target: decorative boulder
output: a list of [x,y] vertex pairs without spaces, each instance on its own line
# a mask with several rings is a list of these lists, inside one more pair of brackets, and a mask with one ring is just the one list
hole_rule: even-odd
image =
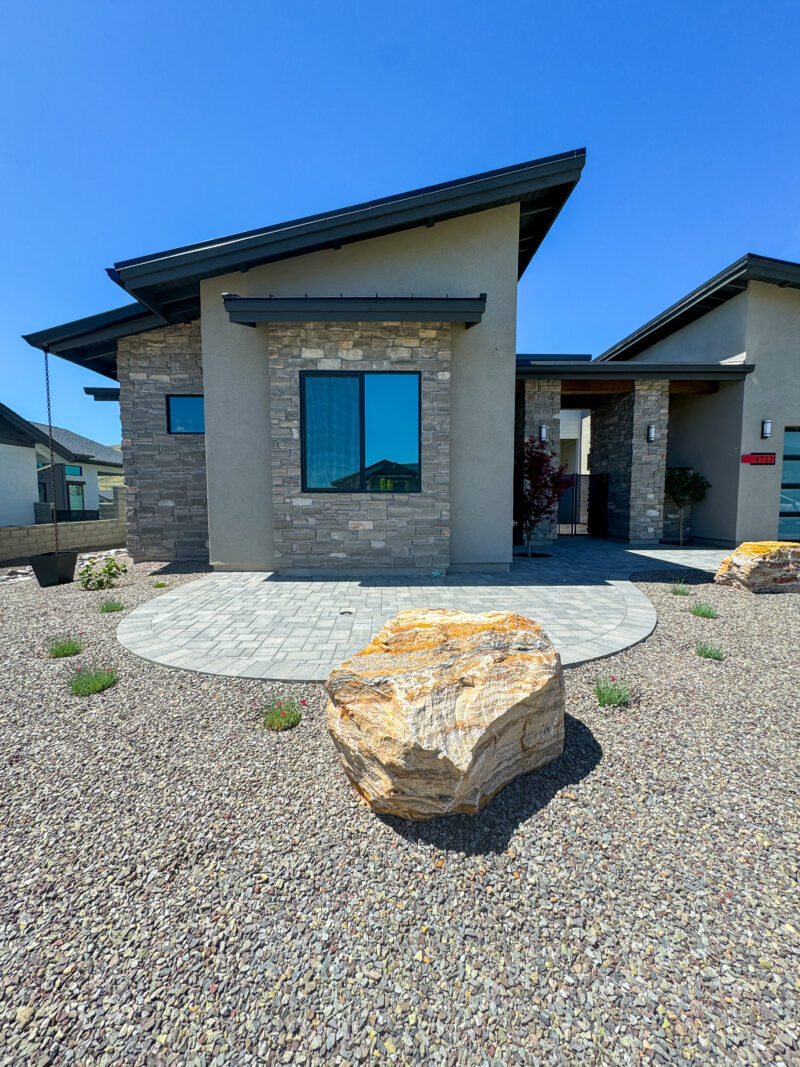
[[564,685],[559,655],[538,623],[509,612],[468,613],[443,609],[405,610],[389,621],[364,650],[333,670],[325,686],[329,695],[327,725],[344,768],[354,787],[376,812],[420,821],[444,814],[476,813],[511,780],[559,758],[564,746]]
[[723,560],[715,576],[716,583],[735,586],[753,592],[800,592],[800,543],[794,542],[764,541],[743,543],[730,555]]

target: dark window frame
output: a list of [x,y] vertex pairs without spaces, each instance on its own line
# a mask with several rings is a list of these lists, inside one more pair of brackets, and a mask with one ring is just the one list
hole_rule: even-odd
[[74,464],[65,464],[65,477],[83,477],[82,465]]
[[[204,399],[204,394],[165,394],[166,410],[166,419],[167,433],[181,436],[186,435],[205,435],[205,429],[196,431],[172,430],[170,401],[173,399]],[[205,427],[205,413],[203,404],[203,422]]]
[[[303,370],[299,372],[301,468],[301,488],[303,493],[348,494],[373,494],[397,496],[418,495],[422,493],[422,377],[421,371],[391,371],[351,370]],[[417,450],[419,467],[419,488],[411,490],[373,490],[365,488],[365,378],[368,375],[390,376],[395,375],[416,376],[418,386],[418,408],[417,412],[418,424]],[[311,377],[324,377],[357,378],[359,382],[359,445],[360,487],[356,489],[320,488],[308,486],[306,474],[306,397],[305,380]]]

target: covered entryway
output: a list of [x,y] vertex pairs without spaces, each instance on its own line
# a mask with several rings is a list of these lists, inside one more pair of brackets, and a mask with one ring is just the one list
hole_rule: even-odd
[[516,461],[515,478],[515,545],[523,544],[520,516],[523,485],[519,460],[525,440],[545,441],[554,453],[554,463],[561,459],[560,428],[575,412],[590,425],[586,484],[581,480],[568,489],[557,520],[538,530],[542,540],[583,532],[636,545],[660,544],[664,535],[664,489],[671,407],[683,412],[686,399],[716,395],[722,383],[741,382],[753,367],[712,364],[681,364],[625,365],[593,361],[587,357],[519,356],[517,362]]

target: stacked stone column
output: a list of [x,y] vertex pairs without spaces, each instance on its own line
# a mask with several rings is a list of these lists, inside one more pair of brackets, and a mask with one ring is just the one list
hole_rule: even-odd
[[[608,512],[608,536],[636,544],[659,543],[663,534],[664,510],[664,485],[668,424],[669,382],[660,380],[635,380],[631,392],[615,395],[592,411],[592,440],[590,456],[591,474],[606,473],[609,479]],[[655,429],[654,440],[649,443],[647,430],[651,424]]]

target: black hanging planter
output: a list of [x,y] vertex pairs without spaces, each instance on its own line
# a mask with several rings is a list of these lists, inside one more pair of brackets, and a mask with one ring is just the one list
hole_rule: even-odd
[[78,553],[71,551],[60,551],[37,554],[29,557],[29,562],[41,587],[46,587],[73,582]]
[[58,519],[56,499],[55,466],[49,370],[49,354],[46,347],[44,353],[45,380],[48,418],[48,437],[50,460],[50,481],[54,551],[37,554],[27,557],[41,588],[70,583],[74,580],[74,576],[78,552],[59,549]]

